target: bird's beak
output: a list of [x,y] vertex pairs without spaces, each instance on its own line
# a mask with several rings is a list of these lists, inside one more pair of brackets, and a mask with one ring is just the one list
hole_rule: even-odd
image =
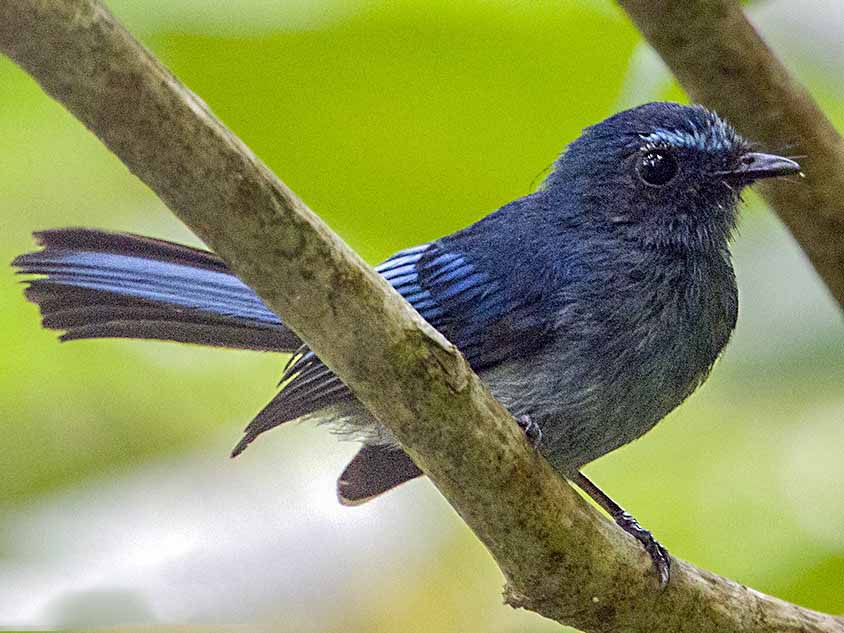
[[776,155],[753,152],[743,154],[737,167],[723,174],[733,179],[748,182],[761,179],[801,173],[801,166],[793,160]]

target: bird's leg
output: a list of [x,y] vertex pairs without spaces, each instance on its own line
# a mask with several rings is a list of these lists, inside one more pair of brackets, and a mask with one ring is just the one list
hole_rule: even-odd
[[640,542],[652,560],[660,582],[660,590],[667,586],[670,576],[671,557],[666,548],[659,543],[649,531],[641,526],[636,519],[621,507],[584,475],[579,471],[572,481],[587,494],[614,519],[617,525]]
[[542,438],[542,433],[541,429],[537,423],[533,421],[529,415],[516,416],[517,423],[524,433],[526,438],[534,449],[538,451]]

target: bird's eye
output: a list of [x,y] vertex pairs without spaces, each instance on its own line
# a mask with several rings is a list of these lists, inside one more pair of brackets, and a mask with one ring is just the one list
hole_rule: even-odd
[[640,156],[637,166],[637,171],[640,177],[646,184],[657,187],[664,186],[674,178],[678,171],[677,161],[671,153],[663,149],[654,149],[648,151]]

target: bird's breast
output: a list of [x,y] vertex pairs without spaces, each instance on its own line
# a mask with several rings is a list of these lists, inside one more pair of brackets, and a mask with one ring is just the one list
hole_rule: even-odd
[[728,341],[736,320],[736,292],[732,268],[715,262],[670,261],[659,265],[633,266],[590,285],[591,296],[581,296],[580,305],[571,305],[562,311],[560,335],[533,368],[551,388],[539,394],[534,387],[529,407],[546,411],[543,437],[548,439],[548,458],[566,473],[644,434],[690,395],[701,384]]

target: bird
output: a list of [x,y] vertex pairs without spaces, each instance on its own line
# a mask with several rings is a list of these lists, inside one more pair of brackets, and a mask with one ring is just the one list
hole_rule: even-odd
[[[621,112],[588,127],[559,155],[541,186],[455,233],[396,253],[375,268],[430,324],[453,342],[523,429],[528,440],[562,476],[579,486],[649,553],[661,588],[669,582],[671,559],[666,549],[628,513],[580,472],[585,465],[643,435],[680,404],[706,379],[734,331],[738,308],[737,287],[729,247],[735,231],[742,190],[757,180],[803,173],[791,158],[759,152],[727,122],[703,106],[653,101]],[[61,228],[34,233],[41,250],[19,256],[11,263],[26,280],[25,296],[39,306],[44,327],[63,331],[62,340],[113,338],[154,339],[232,348],[291,353],[277,394],[249,423],[231,455],[236,456],[261,434],[291,420],[305,418],[328,424],[337,433],[360,441],[362,446],[337,480],[337,496],[344,505],[360,504],[423,474],[384,425],[367,412],[348,387],[212,252],[139,235],[84,228]]]

